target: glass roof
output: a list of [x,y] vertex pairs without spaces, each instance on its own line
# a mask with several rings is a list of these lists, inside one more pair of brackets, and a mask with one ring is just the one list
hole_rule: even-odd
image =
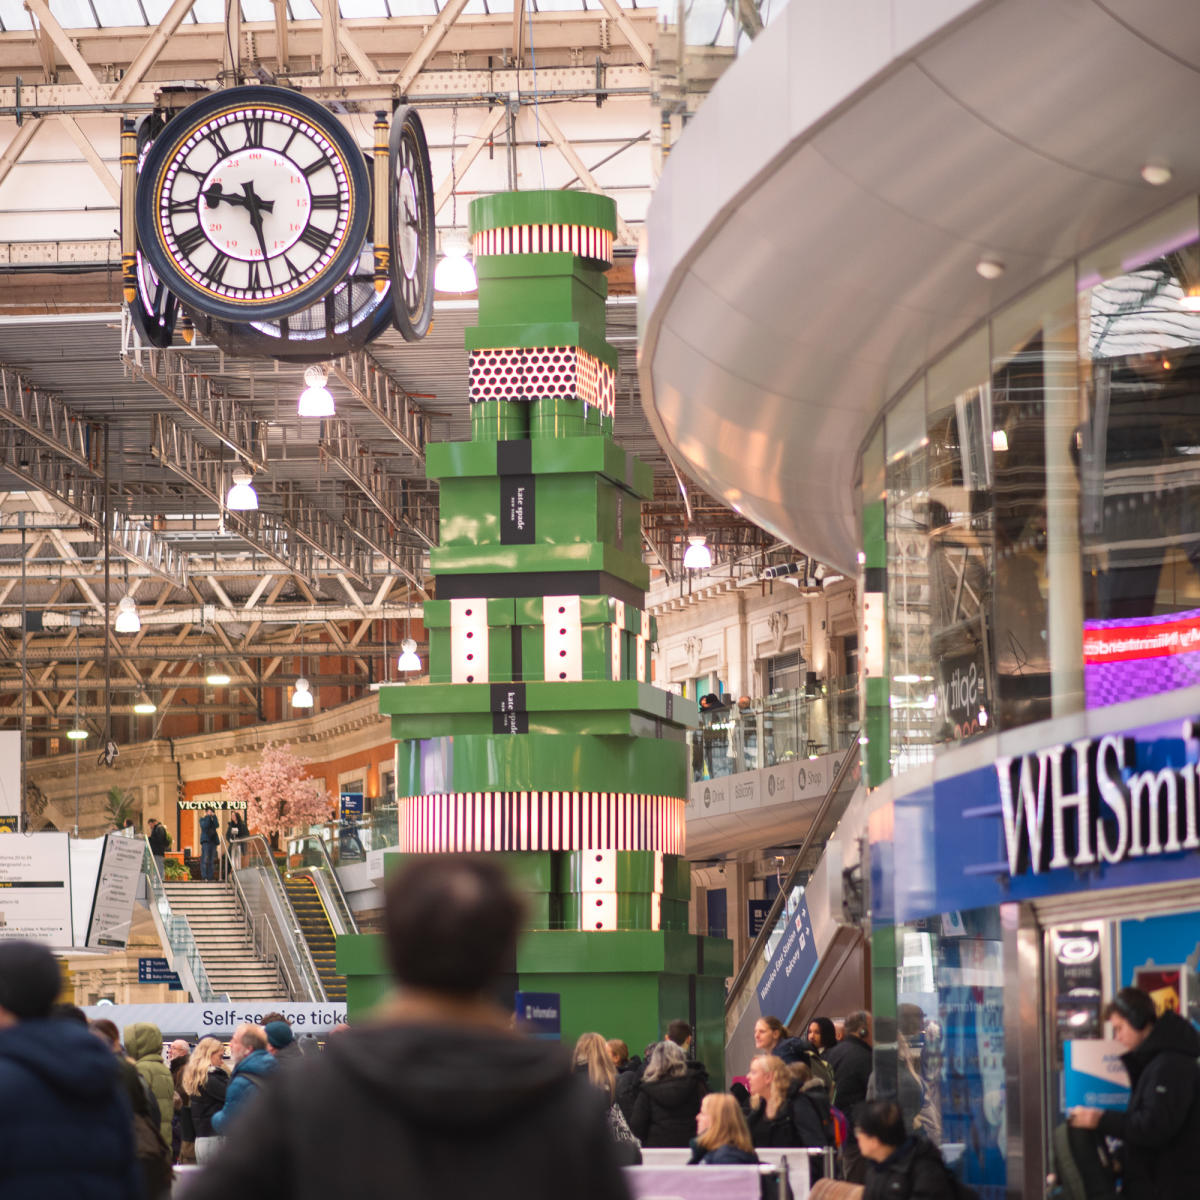
[[[49,0],[50,10],[65,30],[154,25],[160,21],[170,6],[170,0]],[[431,16],[441,10],[443,0],[339,0],[340,14],[345,18]],[[0,32],[30,31],[33,27],[32,15],[23,7],[23,0],[0,0]],[[524,0],[534,12],[595,11],[601,8],[599,0]],[[197,0],[185,23],[218,24],[222,21],[225,0]],[[241,0],[243,20],[249,23],[274,21],[273,0]],[[467,14],[512,14],[514,0],[469,0],[465,10]],[[316,20],[317,12],[310,0],[287,0],[289,18],[295,20]],[[633,9],[640,7],[636,0],[617,0],[621,7]]]

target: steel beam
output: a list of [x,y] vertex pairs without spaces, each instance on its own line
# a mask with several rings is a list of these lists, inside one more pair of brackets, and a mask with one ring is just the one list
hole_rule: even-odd
[[390,430],[419,463],[424,463],[424,449],[428,434],[428,418],[403,387],[399,384],[364,350],[337,360],[333,365],[332,373],[355,397],[365,407]]
[[34,384],[13,369],[0,365],[0,420],[7,421],[91,473],[98,471],[92,448],[93,426],[77,416],[55,396]]
[[409,89],[428,61],[446,37],[454,23],[466,7],[468,0],[449,0],[441,9],[437,17],[411,55],[406,65],[396,79],[396,86],[402,98],[408,95]]

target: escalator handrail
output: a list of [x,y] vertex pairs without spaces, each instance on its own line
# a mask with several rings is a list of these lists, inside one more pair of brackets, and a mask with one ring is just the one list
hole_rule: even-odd
[[[302,990],[300,980],[292,978],[283,951],[290,950],[293,961],[291,965],[299,968],[299,973],[304,976],[303,985],[309,992],[308,996],[295,996],[295,1000],[326,1001],[327,996],[309,946],[300,927],[299,920],[275,865],[274,854],[267,839],[262,834],[250,834],[235,840],[237,848],[257,851],[259,858],[265,860],[260,866],[269,891],[288,924],[280,930],[272,930],[281,955],[281,963],[293,991]],[[220,839],[230,866],[230,875],[243,901],[248,919],[251,909],[237,872],[249,870],[249,865],[243,862],[240,867],[235,862],[225,837],[221,833]]]
[[[317,866],[305,866],[289,869],[287,874],[292,875],[307,871],[314,872],[314,883],[330,921],[331,930],[337,935],[338,931],[325,899],[330,900],[337,911],[338,921],[345,926],[344,933],[359,933],[358,927],[323,839],[313,834],[306,834],[288,839],[289,857],[293,846],[314,850],[319,858]],[[323,889],[329,892],[328,898],[323,893]]]
[[859,765],[858,742],[858,729],[855,729],[847,752],[811,823],[803,841],[760,929],[726,994],[725,1009],[727,1013],[740,993],[755,964],[763,953],[810,850],[819,835],[821,826],[852,767]]

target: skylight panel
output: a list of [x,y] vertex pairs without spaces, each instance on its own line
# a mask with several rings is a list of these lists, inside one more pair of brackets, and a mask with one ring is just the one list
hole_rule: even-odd
[[275,13],[274,6],[270,0],[242,0],[243,19],[248,23],[257,22],[273,22]]
[[196,0],[192,10],[194,16],[197,23],[224,24],[224,7],[223,0]]
[[386,0],[340,0],[340,11],[342,16],[347,18],[387,17],[389,15]]
[[50,9],[52,14],[64,29],[97,28],[97,20],[91,7],[87,0],[50,0]]
[[165,14],[168,5],[167,1],[155,6],[152,0],[145,0],[145,15],[137,0],[91,0],[102,27],[108,28],[129,26],[142,27],[146,26],[148,20],[155,23]]
[[33,26],[31,15],[23,6],[21,0],[0,0],[0,26],[6,31],[31,30]]
[[293,20],[319,20],[319,14],[311,0],[288,0]]
[[536,0],[536,11],[541,12],[557,12],[570,11],[574,12],[581,11],[584,6],[582,0]]
[[438,14],[439,7],[435,0],[388,0],[392,16],[396,17],[417,16],[430,16]]

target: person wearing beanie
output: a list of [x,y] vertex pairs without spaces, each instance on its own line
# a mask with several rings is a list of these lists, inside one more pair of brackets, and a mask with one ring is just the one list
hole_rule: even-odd
[[138,1200],[143,1196],[141,1175],[135,1154],[130,1105],[120,1086],[117,1064],[102,1042],[77,1021],[50,1016],[62,983],[57,962],[49,949],[29,941],[0,941],[0,1196],[35,1196],[40,1200],[76,1200],[83,1195],[100,1200]]
[[263,1027],[268,1041],[268,1051],[277,1061],[277,1065],[283,1066],[302,1057],[302,1053],[294,1037],[292,1029],[285,1019],[267,1022]]

